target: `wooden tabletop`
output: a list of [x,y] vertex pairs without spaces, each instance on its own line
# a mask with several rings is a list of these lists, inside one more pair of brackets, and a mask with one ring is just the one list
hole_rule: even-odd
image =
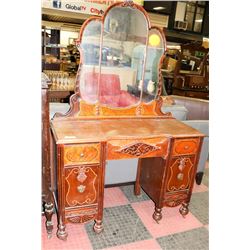
[[53,134],[57,144],[81,143],[88,142],[94,142],[107,141],[113,139],[135,139],[161,137],[185,137],[204,136],[203,134],[189,126],[177,120],[173,119],[156,119],[152,118],[146,119],[141,119],[120,119],[90,120],[68,120],[56,119],[51,121],[51,126]]

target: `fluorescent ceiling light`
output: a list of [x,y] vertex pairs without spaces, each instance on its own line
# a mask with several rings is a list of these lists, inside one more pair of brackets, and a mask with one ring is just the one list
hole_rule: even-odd
[[166,8],[164,7],[158,6],[160,7],[155,7],[152,9],[157,10],[162,10]]
[[201,19],[197,19],[199,20],[195,20],[195,22],[202,22],[204,20]]

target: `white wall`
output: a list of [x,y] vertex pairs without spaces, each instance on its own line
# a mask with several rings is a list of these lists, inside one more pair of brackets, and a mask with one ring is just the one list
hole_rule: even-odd
[[186,3],[184,2],[178,2],[177,5],[175,17],[175,21],[184,21],[185,14],[186,8]]
[[66,31],[61,30],[60,35],[60,44],[63,45],[67,46],[69,43],[69,38],[78,38],[79,33],[78,32]]

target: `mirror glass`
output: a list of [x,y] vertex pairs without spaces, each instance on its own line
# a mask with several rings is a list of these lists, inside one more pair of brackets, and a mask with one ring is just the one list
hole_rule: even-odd
[[141,94],[140,87],[139,87],[143,80],[143,70],[148,32],[148,27],[146,18],[139,10],[129,7],[120,7],[118,6],[111,9],[105,18],[104,25],[102,45],[101,73],[100,78],[100,103],[112,107],[128,107],[139,103]]
[[165,51],[163,39],[161,33],[156,29],[153,28],[149,31],[147,52],[146,65],[144,73],[144,80],[142,97],[142,101],[145,102],[149,102],[155,99],[158,89],[160,79],[159,78],[159,72],[160,60]]
[[93,19],[88,23],[83,31],[81,41],[80,47],[81,57],[82,62],[80,66],[79,73],[80,71],[79,77],[80,95],[83,100],[89,103],[94,103],[98,101],[98,81],[100,70],[99,62],[100,56],[100,52],[101,30],[101,21]]

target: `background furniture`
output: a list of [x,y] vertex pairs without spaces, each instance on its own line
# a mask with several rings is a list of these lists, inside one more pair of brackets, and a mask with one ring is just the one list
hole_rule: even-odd
[[172,95],[178,95],[197,98],[205,99],[209,99],[208,88],[209,90],[209,82],[208,59],[208,53],[209,49],[202,47],[202,45],[197,43],[190,43],[192,44],[181,45],[181,50],[178,55],[178,60],[174,72],[174,78]]
[[[196,176],[196,183],[201,185],[203,175],[205,170],[206,162],[208,160],[209,150],[209,101],[201,99],[187,97],[172,95],[168,97],[170,97],[176,102],[172,105],[163,105],[163,110],[166,112],[172,112],[173,116],[177,119],[181,120],[188,125],[196,129],[205,134],[201,151],[200,159],[198,165]],[[184,106],[186,110],[186,114],[183,108]]]
[[42,202],[44,207],[44,211],[46,218],[46,225],[48,236],[50,237],[52,232],[53,226],[51,220],[53,212],[53,195],[51,192],[50,188],[52,184],[51,179],[50,148],[50,132],[49,134],[50,129],[49,107],[49,99],[48,94],[49,84],[49,80],[47,76],[42,72],[41,83],[42,87],[41,91],[42,109]]

